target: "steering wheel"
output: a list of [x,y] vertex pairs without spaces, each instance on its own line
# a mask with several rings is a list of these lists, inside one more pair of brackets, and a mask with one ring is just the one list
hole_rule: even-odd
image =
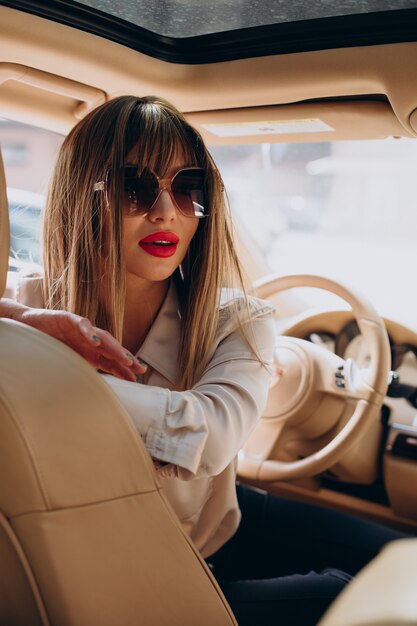
[[[388,337],[384,322],[366,298],[334,281],[323,277],[311,275],[292,275],[284,277],[267,277],[253,284],[251,293],[257,297],[268,298],[280,292],[297,287],[310,287],[324,289],[344,299],[350,306],[370,354],[370,367],[360,369],[352,359],[345,360],[319,345],[291,336],[291,328],[286,328],[285,335],[277,338],[275,353],[275,362],[278,373],[272,383],[265,412],[258,425],[239,455],[239,477],[268,482],[315,476],[333,466],[364,437],[371,425],[378,422],[380,409],[387,390],[391,357]],[[284,451],[290,450],[293,441],[293,454]]]

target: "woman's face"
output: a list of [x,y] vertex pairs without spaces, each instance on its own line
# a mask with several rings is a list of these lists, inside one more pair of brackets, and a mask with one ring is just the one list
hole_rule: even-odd
[[[124,241],[126,272],[131,278],[135,277],[148,281],[162,281],[170,277],[181,262],[197,229],[199,220],[197,217],[188,217],[179,212],[168,190],[162,190],[155,204],[145,215],[129,216],[124,218]],[[179,170],[190,165],[181,158],[177,158],[168,171],[164,173],[164,179],[170,179]],[[127,156],[125,165],[136,164],[137,150],[133,149]]]

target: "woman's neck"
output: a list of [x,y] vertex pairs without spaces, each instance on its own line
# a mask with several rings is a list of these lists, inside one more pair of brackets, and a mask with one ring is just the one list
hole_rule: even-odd
[[164,281],[145,281],[129,274],[126,277],[126,290],[125,309],[123,329],[123,345],[134,354],[138,351],[145,339],[161,307],[167,293],[169,286],[169,279]]

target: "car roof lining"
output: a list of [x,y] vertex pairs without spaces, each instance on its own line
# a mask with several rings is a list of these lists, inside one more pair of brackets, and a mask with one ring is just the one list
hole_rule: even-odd
[[[73,28],[1,6],[0,11],[0,58],[2,63],[23,65],[71,82],[103,93],[105,100],[128,92],[139,96],[155,93],[170,100],[199,127],[224,118],[226,123],[266,121],[261,115],[310,116],[319,118],[330,115],[336,127],[334,133],[320,133],[320,139],[310,133],[260,138],[264,141],[311,141],[346,138],[358,139],[391,136],[415,136],[415,131],[409,120],[417,106],[417,89],[409,78],[410,72],[417,62],[417,43],[391,44],[361,48],[337,49],[239,60],[207,65],[174,65],[145,55],[89,33],[77,31],[75,38]],[[17,121],[34,123],[65,135],[77,121],[73,113],[82,102],[76,91],[65,96],[58,92],[46,92],[38,86],[7,79],[0,86],[0,105],[3,116]]]

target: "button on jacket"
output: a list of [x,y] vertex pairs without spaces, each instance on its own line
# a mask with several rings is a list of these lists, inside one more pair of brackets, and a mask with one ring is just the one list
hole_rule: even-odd
[[[222,290],[218,328],[209,361],[201,378],[189,391],[175,391],[181,322],[175,289],[172,283],[164,302],[137,356],[151,367],[147,384],[129,382],[107,375],[103,376],[128,412],[155,464],[163,490],[186,531],[205,559],[219,549],[236,531],[240,518],[235,488],[236,468],[236,456],[261,416],[266,403],[271,374],[275,334],[272,314],[273,308],[268,302],[249,297],[250,326],[246,324],[248,338],[255,346],[264,363],[260,363],[238,330],[238,323],[229,305],[232,297],[240,297],[229,290]],[[43,308],[42,278],[24,278],[18,287],[17,301],[32,307]],[[241,298],[241,321],[248,322],[246,309]]]

